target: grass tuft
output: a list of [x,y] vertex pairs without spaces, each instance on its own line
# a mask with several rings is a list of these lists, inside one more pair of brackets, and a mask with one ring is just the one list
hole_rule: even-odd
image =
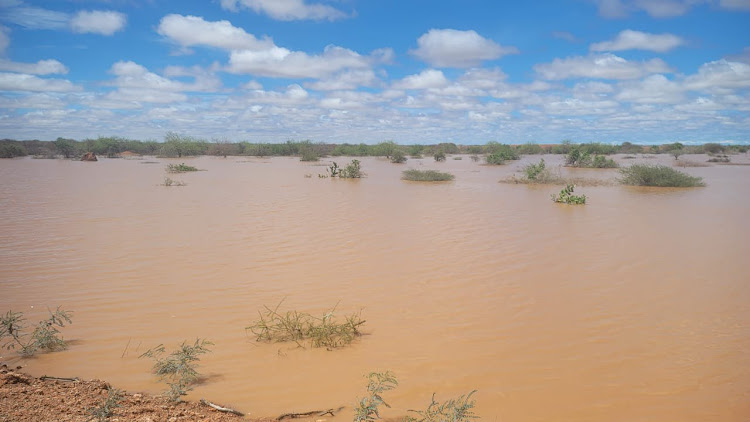
[[415,181],[437,182],[440,181],[449,181],[454,180],[455,176],[449,173],[432,170],[421,170],[412,169],[402,172],[402,180]]

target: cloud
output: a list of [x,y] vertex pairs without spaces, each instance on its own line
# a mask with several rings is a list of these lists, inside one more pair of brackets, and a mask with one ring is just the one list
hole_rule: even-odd
[[446,86],[448,82],[442,71],[431,69],[427,69],[418,74],[410,75],[399,81],[397,81],[393,84],[393,88],[398,89],[403,89],[418,90],[434,88],[441,88]]
[[61,79],[52,79],[40,78],[33,75],[14,73],[8,73],[2,72],[0,75],[0,91],[4,91],[21,92],[25,91],[34,92],[71,92],[81,90],[81,87],[74,85],[70,81]]
[[20,73],[40,75],[55,74],[68,74],[68,68],[60,62],[52,59],[46,60],[41,60],[35,63],[23,63],[0,59],[0,71],[7,71]]
[[319,4],[309,4],[304,0],[221,0],[221,7],[232,11],[238,11],[238,5],[250,9],[257,13],[263,13],[274,19],[283,21],[304,20],[327,20],[332,21],[346,18],[350,16],[337,9],[327,5]]
[[227,70],[233,73],[246,73],[261,76],[291,78],[313,78],[317,79],[324,78],[345,69],[367,69],[378,59],[363,56],[351,50],[336,46],[328,45],[322,55],[309,55],[305,52],[291,51],[285,48],[275,46],[266,50],[255,51],[251,50],[233,51],[231,53]]
[[536,64],[533,69],[545,79],[556,80],[574,78],[624,79],[635,79],[652,73],[667,73],[672,71],[662,59],[654,59],[638,62],[626,60],[613,54],[606,53],[595,55],[570,57],[563,59],[555,59],[552,63]]
[[676,104],[684,101],[685,97],[684,92],[684,88],[678,83],[671,81],[661,74],[656,74],[647,77],[641,81],[624,83],[620,92],[616,95],[616,99],[633,103],[658,104]]
[[592,0],[597,6],[600,15],[607,18],[622,18],[626,17],[633,12],[643,11],[655,18],[668,18],[685,15],[696,5],[707,4],[719,7],[717,8],[733,11],[737,10],[742,11],[750,10],[750,1],[746,0],[632,0]]
[[43,8],[24,6],[19,3],[2,11],[4,21],[30,29],[63,29],[67,27],[71,17],[66,13],[49,10]]
[[307,88],[320,91],[335,91],[356,89],[363,86],[376,86],[380,81],[373,70],[369,69],[360,70],[347,71],[334,75],[328,79],[305,84]]
[[0,55],[3,55],[5,52],[10,43],[10,38],[8,34],[9,34],[10,30],[6,27],[2,25],[0,25]]
[[576,36],[571,33],[566,31],[554,31],[550,34],[555,38],[560,39],[562,39],[569,42],[575,42],[578,40]]
[[750,0],[720,0],[719,4],[722,7],[731,10],[750,10]]
[[80,33],[93,33],[110,36],[116,32],[121,30],[125,27],[127,20],[126,15],[122,13],[113,11],[79,11],[70,19],[70,25],[73,32]]
[[498,59],[504,55],[519,53],[515,47],[504,47],[492,41],[481,36],[473,30],[463,31],[451,29],[431,29],[417,40],[418,48],[410,51],[411,54],[434,66],[441,67],[455,67],[462,68],[475,66],[484,61]]
[[685,86],[692,90],[697,90],[718,91],[723,93],[734,89],[750,87],[750,64],[739,62],[733,62],[723,59],[707,63],[701,66],[696,74],[690,76],[685,79]]
[[209,73],[196,68],[168,67],[166,73],[172,76],[190,76],[194,77],[194,83],[187,83],[167,78],[148,71],[148,69],[141,65],[131,61],[119,61],[112,65],[110,69],[110,73],[114,74],[116,78],[113,84],[119,88],[138,89],[153,91],[168,92],[180,92],[185,91],[200,92],[212,92],[220,89],[221,85],[220,81]]
[[666,52],[684,44],[684,40],[677,36],[670,34],[653,34],[631,30],[625,30],[620,32],[614,40],[591,44],[590,51],[598,52],[605,51],[617,51],[637,49],[658,52]]
[[240,28],[235,27],[228,21],[224,20],[211,22],[197,16],[186,16],[175,14],[171,14],[162,18],[157,29],[158,33],[185,47],[201,45],[231,50],[261,50],[273,47],[273,41],[267,38],[260,40]]

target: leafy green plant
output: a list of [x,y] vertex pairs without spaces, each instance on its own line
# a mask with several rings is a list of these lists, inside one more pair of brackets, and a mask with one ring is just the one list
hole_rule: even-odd
[[592,163],[591,155],[588,151],[584,151],[580,146],[576,145],[567,153],[565,161],[566,165],[574,167],[590,167]]
[[635,164],[631,166],[620,170],[623,177],[621,180],[622,184],[640,186],[669,187],[701,187],[706,185],[701,178],[689,175],[664,165],[655,165]]
[[389,371],[384,372],[373,372],[367,375],[368,380],[367,389],[368,395],[360,399],[355,408],[354,422],[358,422],[373,421],[380,418],[379,409],[380,405],[390,408],[390,405],[387,404],[382,397],[382,393],[394,389],[398,384],[396,377]]
[[512,160],[516,160],[520,158],[518,152],[509,145],[501,144],[494,142],[489,142],[485,148],[488,152],[485,158],[486,164],[497,165],[505,164],[505,161]]
[[2,347],[9,350],[19,347],[19,353],[23,356],[30,356],[41,350],[50,352],[53,351],[63,350],[67,348],[67,344],[61,336],[58,327],[62,328],[66,324],[72,324],[72,312],[63,310],[59,307],[54,311],[48,310],[50,315],[47,319],[40,321],[30,335],[23,334],[27,327],[25,319],[22,312],[18,312],[8,311],[4,316],[0,317],[0,340],[5,341]]
[[265,312],[259,312],[259,319],[244,329],[253,333],[256,337],[256,341],[269,342],[295,342],[299,347],[304,347],[304,343],[308,342],[312,348],[324,347],[330,350],[343,347],[352,343],[358,337],[362,335],[359,329],[366,321],[361,319],[360,313],[353,313],[345,317],[343,322],[336,321],[335,307],[327,312],[321,317],[316,317],[310,314],[294,310],[283,313],[278,311],[281,303],[272,309],[265,305]]
[[442,151],[437,151],[433,156],[434,160],[437,162],[445,161],[446,160],[446,156],[444,152]]
[[190,172],[198,171],[198,168],[191,166],[185,164],[185,163],[182,163],[178,164],[169,164],[167,167],[167,172],[171,173],[175,173]]
[[552,200],[557,203],[574,204],[586,204],[586,195],[574,195],[574,185],[569,184],[564,188],[563,188],[557,196],[552,193]]
[[114,389],[110,387],[106,398],[104,402],[98,406],[88,409],[87,413],[92,416],[90,417],[98,422],[106,422],[109,418],[113,416],[116,408],[120,407],[120,402],[122,399],[122,391],[118,389]]
[[319,161],[319,156],[316,151],[311,148],[306,148],[300,152],[300,161],[308,162],[312,162]]
[[165,356],[163,356],[166,352],[164,345],[161,344],[143,353],[139,358],[149,357],[155,360],[152,372],[158,376],[161,380],[166,382],[169,387],[167,395],[172,401],[178,401],[192,389],[192,385],[201,377],[197,371],[199,356],[210,352],[209,346],[214,344],[207,340],[198,338],[192,345],[184,341],[179,348]]
[[475,401],[470,398],[477,391],[475,390],[466,395],[463,395],[457,398],[448,400],[442,403],[435,401],[435,393],[432,397],[431,402],[425,410],[408,410],[417,414],[417,417],[407,416],[406,421],[411,422],[464,422],[479,418],[472,410],[475,406]]
[[327,167],[329,168],[327,169],[330,174],[330,177],[336,177],[340,174],[339,173],[341,170],[336,162],[333,162],[331,166]]
[[400,149],[396,149],[391,153],[390,158],[391,163],[398,163],[396,164],[404,163],[408,160],[407,159],[405,155]]
[[596,155],[591,166],[595,168],[616,168],[620,166],[612,159],[609,159],[602,155]]
[[410,169],[402,172],[402,180],[415,181],[425,181],[429,182],[446,181],[450,181],[454,179],[454,175],[446,172],[442,172],[434,170],[424,170]]
[[545,162],[543,158],[541,158],[539,163],[535,164],[530,164],[525,167],[524,170],[527,179],[534,181],[538,180],[546,171],[547,173]]
[[355,159],[345,167],[339,171],[338,178],[360,178],[364,176],[364,174],[361,170],[360,161]]

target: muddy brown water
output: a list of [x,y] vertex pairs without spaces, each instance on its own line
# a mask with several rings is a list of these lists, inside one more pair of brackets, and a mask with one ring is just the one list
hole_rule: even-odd
[[[586,206],[562,206],[549,201],[558,186],[531,186],[497,183],[539,157],[528,157],[501,167],[482,166],[466,157],[441,163],[426,158],[397,165],[375,158],[361,159],[368,177],[360,180],[321,179],[327,161],[306,164],[292,158],[103,159],[96,163],[26,159],[0,160],[0,311],[24,311],[32,321],[59,304],[75,312],[74,324],[63,331],[70,350],[22,360],[3,350],[1,360],[21,363],[29,373],[104,379],[123,389],[156,393],[163,389],[138,354],[162,342],[171,348],[186,339],[209,338],[215,350],[201,360],[201,371],[209,377],[188,398],[205,397],[258,416],[348,405],[336,420],[350,420],[353,403],[364,394],[366,372],[391,369],[401,385],[384,396],[393,407],[382,414],[393,417],[427,405],[433,392],[440,401],[476,390],[477,413],[486,421],[750,421],[750,225],[750,166],[713,166],[680,169],[705,178],[706,189],[655,189],[615,186],[578,187],[590,198]],[[264,305],[274,305],[283,299],[282,310],[295,309],[321,314],[338,303],[338,315],[361,310],[367,334],[349,348],[334,351],[298,349],[288,344],[257,344],[244,331]],[[455,173],[456,181],[430,185],[399,180],[405,168],[442,169]],[[614,180],[617,170],[564,170],[559,156],[545,156],[549,167],[564,174]],[[187,183],[184,187],[162,187],[167,163],[184,162],[207,171],[169,176]],[[639,158],[622,162],[672,163],[672,157]],[[733,163],[750,163],[748,155],[736,155]],[[681,157],[704,162],[705,156]]]

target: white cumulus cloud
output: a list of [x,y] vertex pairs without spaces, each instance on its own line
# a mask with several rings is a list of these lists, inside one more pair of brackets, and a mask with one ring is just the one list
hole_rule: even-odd
[[635,103],[658,104],[676,104],[684,101],[684,89],[681,85],[666,78],[664,75],[656,74],[647,77],[641,81],[624,83],[621,91],[616,96],[617,100]]
[[79,11],[70,19],[70,25],[73,32],[82,33],[94,33],[104,35],[112,35],[116,32],[121,30],[125,27],[127,20],[126,14],[114,11]]
[[60,62],[52,59],[46,60],[41,60],[35,63],[30,63],[12,62],[14,61],[0,59],[0,71],[7,71],[21,73],[40,75],[55,74],[64,74],[68,73],[68,68]]
[[380,82],[373,70],[369,69],[346,71],[335,75],[330,78],[306,84],[305,87],[320,91],[347,90],[356,89],[363,86],[374,86]]
[[463,31],[451,29],[431,29],[417,40],[418,48],[410,51],[410,53],[422,60],[434,66],[441,67],[453,67],[462,68],[475,66],[484,61],[497,59],[505,55],[519,53],[515,47],[504,47],[489,39],[483,37],[473,30]]
[[656,18],[669,18],[683,15],[687,13],[695,6],[706,4],[728,10],[750,10],[750,0],[592,0],[598,7],[599,14],[607,18],[623,18],[634,12],[645,12],[649,15]]
[[591,44],[590,51],[598,52],[603,51],[617,51],[637,49],[658,52],[666,52],[684,44],[684,39],[672,34],[654,34],[631,30],[625,30],[620,32],[614,40]]
[[70,81],[61,79],[54,79],[40,78],[33,75],[14,73],[8,73],[2,72],[0,75],[0,91],[8,91],[21,92],[25,91],[36,92],[71,92],[81,90],[81,87],[74,85]]
[[273,47],[273,42],[267,38],[260,40],[253,35],[240,28],[234,26],[227,20],[215,21],[207,21],[197,16],[185,16],[177,14],[171,14],[162,18],[157,29],[158,33],[185,47],[201,45],[231,50],[252,50],[267,49]]
[[226,9],[236,11],[241,6],[252,10],[257,13],[263,13],[274,19],[283,21],[302,20],[327,20],[332,21],[340,19],[347,18],[347,14],[333,7],[327,5],[315,3],[309,4],[304,0],[221,0],[221,6]]
[[538,64],[534,66],[535,71],[541,75],[544,79],[553,80],[576,78],[621,79],[636,79],[650,74],[671,72],[670,67],[660,59],[653,59],[646,61],[628,61],[618,56],[607,53],[598,55],[578,56],[561,59],[556,59],[549,63]]
[[442,71],[434,69],[427,69],[418,74],[411,75],[407,76],[401,80],[394,83],[392,88],[399,89],[407,89],[416,90],[440,88],[444,87],[449,83]]
[[723,91],[740,88],[746,88],[750,87],[750,64],[739,62],[734,62],[723,59],[716,61],[706,63],[701,66],[696,74],[690,76],[685,79],[685,84],[689,89],[696,90],[719,90]]
[[233,73],[246,73],[261,76],[291,78],[313,78],[318,79],[327,77],[345,69],[364,69],[369,68],[374,60],[348,49],[331,45],[326,47],[323,53],[319,55],[312,55],[299,51],[291,51],[285,48],[275,46],[269,49],[257,51],[250,50],[232,51],[227,70]]

